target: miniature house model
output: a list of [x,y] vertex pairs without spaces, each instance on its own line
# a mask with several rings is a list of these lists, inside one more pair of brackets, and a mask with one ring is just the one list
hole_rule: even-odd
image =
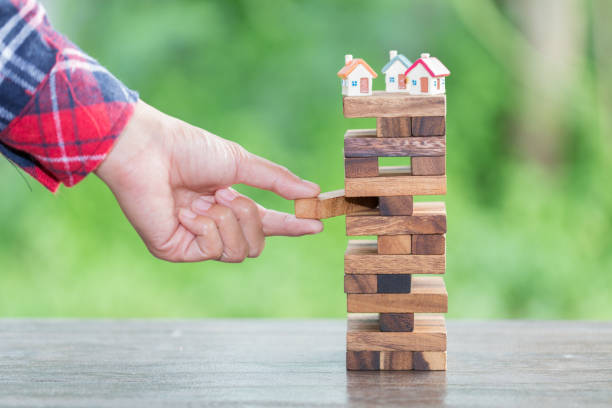
[[404,73],[408,81],[408,92],[413,95],[432,95],[445,93],[445,77],[450,75],[450,71],[436,58],[427,53],[423,53],[420,58],[415,61]]
[[352,55],[345,55],[345,66],[338,72],[338,76],[342,79],[342,95],[347,96],[351,96],[372,95],[372,80],[377,77],[376,72],[361,58],[353,59]]
[[389,61],[382,69],[382,73],[385,74],[385,88],[387,92],[407,92],[407,82],[405,74],[406,70],[411,67],[412,63],[402,54],[398,54],[396,50],[391,50],[389,53]]

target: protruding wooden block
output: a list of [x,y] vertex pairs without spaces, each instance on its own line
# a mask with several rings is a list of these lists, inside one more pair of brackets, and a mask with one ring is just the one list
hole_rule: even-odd
[[411,168],[413,176],[423,176],[446,175],[446,159],[445,155],[440,157],[411,157]]
[[378,254],[385,255],[407,255],[412,253],[412,235],[382,235],[377,237],[377,250]]
[[379,209],[380,215],[386,216],[407,215],[413,215],[413,196],[384,196],[379,198]]
[[373,240],[350,240],[344,258],[344,268],[345,274],[362,274],[366,275],[387,274],[445,274],[445,255],[381,255],[377,254],[377,242]]
[[446,176],[413,176],[410,167],[402,166],[390,166],[388,167],[379,167],[379,176],[375,177],[351,178],[346,178],[345,183],[346,197],[352,197],[387,196],[432,195],[441,195],[446,194]]
[[367,294],[347,294],[347,311],[350,313],[447,313],[448,296],[444,282],[441,277],[427,276],[415,276],[412,280],[412,287],[410,293],[392,294],[385,293]]
[[379,329],[378,316],[366,314],[348,315],[347,340],[347,351],[446,351],[446,330],[444,317],[433,315],[415,315],[414,331],[410,332],[381,332]]
[[346,118],[355,118],[360,117],[364,118],[395,117],[436,116],[446,116],[446,97],[444,94],[440,95],[420,95],[416,96],[405,93],[394,92],[390,93],[382,91],[373,91],[371,96],[347,96],[343,97],[343,113]]
[[344,140],[344,153],[345,157],[418,157],[422,156],[427,157],[444,156],[446,153],[446,141],[445,137],[438,136],[430,137],[404,137],[384,138],[376,137],[375,129],[369,134],[364,133],[364,130],[349,130],[345,133]]
[[314,198],[299,199],[295,200],[295,214],[297,218],[302,218],[321,219],[328,218],[345,214],[350,214],[367,209],[377,208],[378,198],[373,199],[369,197],[364,197],[346,198],[343,190],[336,190],[331,192],[321,193],[318,197]]
[[412,351],[347,351],[346,356],[347,370],[389,371],[398,370],[406,371],[411,370],[426,370],[435,371],[446,370],[446,351],[424,352]]
[[412,136],[444,136],[446,132],[445,121],[446,123],[445,116],[429,116],[425,117],[412,117]]
[[441,234],[433,234],[429,235],[413,235],[411,240],[412,242],[412,253],[420,255],[441,255],[445,254],[445,235]]
[[410,332],[414,330],[414,313],[379,313],[379,325],[380,331],[387,332]]
[[345,158],[345,178],[368,177],[377,177],[379,173],[379,168],[378,157],[365,157],[361,158]]
[[413,370],[439,371],[443,371],[447,369],[447,351],[442,352],[414,351],[413,354]]
[[376,137],[411,137],[411,117],[384,118],[377,118]]
[[345,274],[344,279],[344,289],[345,293],[359,293],[363,294],[372,293],[411,293],[411,274],[393,274],[371,275]]
[[447,228],[445,207],[443,202],[433,202],[429,203],[419,202],[414,204],[412,216],[384,216],[378,215],[379,211],[375,209],[364,210],[347,215],[346,220],[346,232],[348,236],[387,235],[428,234],[441,234],[446,233]]

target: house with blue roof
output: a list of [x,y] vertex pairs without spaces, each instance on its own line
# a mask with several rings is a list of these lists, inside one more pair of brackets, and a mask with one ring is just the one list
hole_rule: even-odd
[[411,67],[412,63],[403,54],[398,54],[396,50],[391,50],[389,53],[389,61],[382,69],[382,73],[385,74],[386,80],[386,92],[408,92],[405,71]]

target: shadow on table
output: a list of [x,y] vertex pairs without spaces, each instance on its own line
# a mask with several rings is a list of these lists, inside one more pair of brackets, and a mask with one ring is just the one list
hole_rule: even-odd
[[413,371],[380,372],[376,371],[347,371],[347,390],[348,402],[353,404],[402,405],[409,403],[430,406],[443,406],[446,396],[446,372],[440,371],[433,372]]

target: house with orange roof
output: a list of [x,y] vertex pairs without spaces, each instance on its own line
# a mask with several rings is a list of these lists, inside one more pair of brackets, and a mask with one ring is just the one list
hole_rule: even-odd
[[413,95],[433,95],[445,93],[445,77],[450,76],[450,71],[436,58],[427,53],[422,53],[420,58],[415,61],[404,73],[408,81],[408,92]]
[[372,85],[373,79],[377,77],[376,73],[364,60],[359,58],[353,59],[352,55],[345,55],[345,65],[337,72],[342,81],[342,95],[347,96],[357,96],[372,95]]

